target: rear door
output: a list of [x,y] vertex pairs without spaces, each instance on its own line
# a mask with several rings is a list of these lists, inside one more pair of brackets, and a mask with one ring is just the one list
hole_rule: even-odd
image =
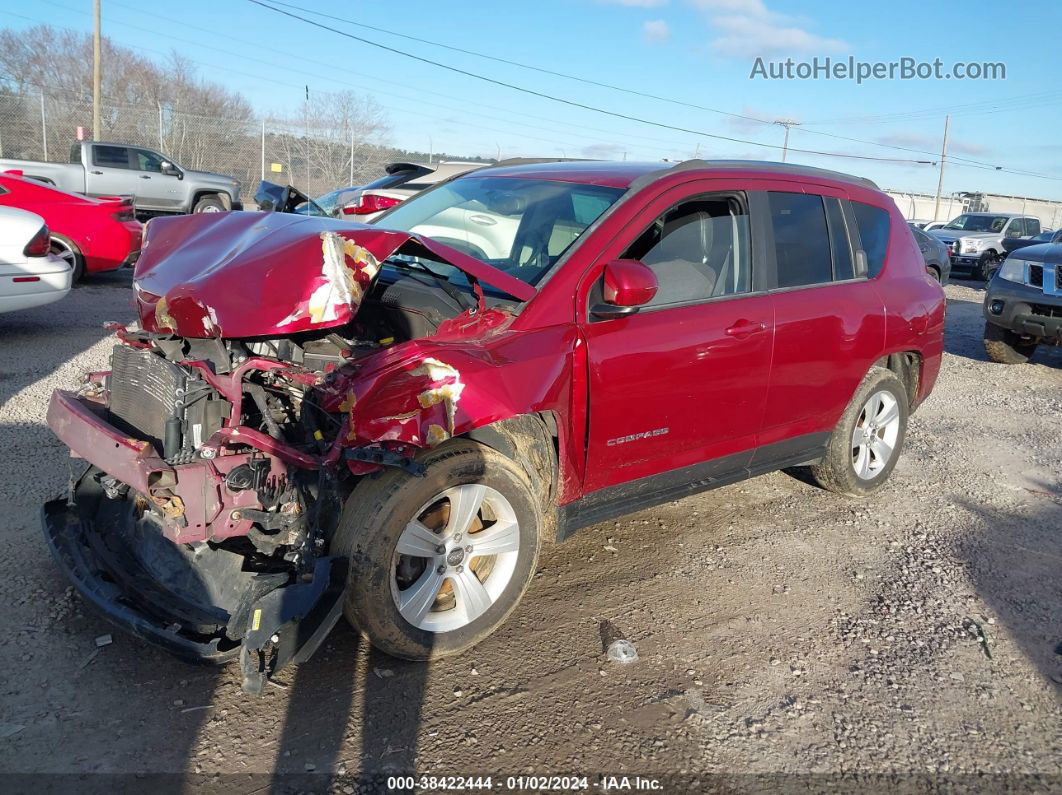
[[[621,257],[641,260],[656,273],[660,287],[653,301],[632,316],[598,319],[583,306],[582,328],[589,362],[589,418],[585,488],[589,491],[641,479],[646,491],[656,491],[680,481],[713,477],[741,469],[750,459],[762,418],[769,374],[774,323],[771,297],[762,288],[762,266],[754,244],[756,238],[746,194],[736,184],[721,180],[699,180],[658,195],[605,250],[588,274],[590,306],[600,299],[600,278],[605,262]],[[668,483],[650,476],[667,473]]]
[[[767,465],[823,445],[870,365],[882,354],[885,336],[885,310],[872,280],[879,274],[867,270],[870,260],[880,269],[889,237],[888,214],[878,208],[848,202],[845,192],[825,186],[807,186],[768,191],[765,197],[770,220],[771,288],[775,311],[775,346],[760,445],[754,465]],[[885,213],[885,226],[868,225],[868,239],[859,242],[856,215]]]
[[95,196],[118,195],[135,193],[134,186],[135,179],[131,172],[130,163],[130,148],[126,146],[103,144],[92,144],[89,148],[89,161],[86,165],[86,193]]

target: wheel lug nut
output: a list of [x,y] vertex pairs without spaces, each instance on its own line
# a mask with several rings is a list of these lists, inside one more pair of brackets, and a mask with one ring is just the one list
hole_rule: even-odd
[[446,571],[446,566],[444,565],[440,565],[437,569],[437,573],[441,575],[445,573]]
[[458,573],[463,573],[464,569],[463,565],[460,565],[456,567],[457,574]]
[[465,547],[465,551],[466,553],[470,553],[474,550],[473,549],[472,545],[469,545]]
[[445,553],[446,549],[444,545],[437,545],[435,548],[435,552],[440,555]]

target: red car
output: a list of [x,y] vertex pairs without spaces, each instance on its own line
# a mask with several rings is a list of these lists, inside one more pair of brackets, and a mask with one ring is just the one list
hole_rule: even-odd
[[931,393],[941,364],[945,301],[899,211],[871,182],[831,172],[781,164],[694,161],[680,165],[588,162],[505,165],[473,172],[410,198],[370,227],[299,215],[234,213],[156,219],[134,276],[140,327],[118,327],[110,372],[90,374],[78,392],[56,391],[47,415],[54,432],[86,463],[71,493],[44,506],[45,533],[57,559],[83,595],[119,625],[186,658],[219,662],[240,656],[246,689],[255,693],[280,666],[308,658],[343,611],[379,648],[403,658],[424,659],[460,652],[494,631],[516,606],[533,575],[541,544],[610,517],[785,467],[806,465],[825,488],[862,497],[880,489],[899,458],[910,413]]
[[75,283],[85,274],[115,270],[133,261],[139,252],[142,233],[141,224],[135,220],[132,197],[110,197],[94,198],[69,193],[9,171],[0,174],[0,206],[9,206],[31,211],[43,217],[50,231],[52,253],[66,260],[72,268]]

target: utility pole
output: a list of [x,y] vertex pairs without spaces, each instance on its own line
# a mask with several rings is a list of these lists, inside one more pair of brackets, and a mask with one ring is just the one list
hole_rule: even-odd
[[778,119],[774,123],[781,126],[785,129],[782,156],[782,163],[786,162],[787,158],[788,144],[790,128],[794,126],[799,126],[800,123],[792,119]]
[[933,221],[938,220],[938,214],[942,189],[947,149],[950,120],[950,115],[946,115],[944,132],[939,169],[939,175],[935,201]]
[[102,68],[101,61],[101,0],[94,0],[94,16],[95,22],[93,46],[93,140],[101,140],[101,72]]

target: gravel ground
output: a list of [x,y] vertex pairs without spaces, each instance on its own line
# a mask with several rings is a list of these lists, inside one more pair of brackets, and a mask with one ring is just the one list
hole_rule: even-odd
[[[366,648],[344,625],[312,662],[283,674],[285,685],[256,700],[241,695],[236,669],[191,668],[120,633],[100,649],[94,639],[112,631],[75,597],[47,553],[38,525],[38,504],[60,492],[68,477],[65,452],[43,423],[50,390],[75,384],[82,370],[104,368],[110,345],[99,323],[131,316],[128,272],[95,278],[55,306],[0,317],[0,497],[4,550],[0,565],[0,770],[27,773],[123,772],[250,775],[217,780],[249,790],[262,785],[254,774],[311,773],[308,788],[325,788],[323,773],[358,774],[415,769],[424,774],[509,773],[727,774],[733,784],[742,774],[890,774],[898,783],[917,775],[1007,774],[1010,778],[959,778],[981,784],[1019,781],[1024,789],[1062,786],[1062,350],[1043,351],[1029,365],[1012,367],[987,363],[981,345],[980,285],[950,285],[947,353],[935,393],[912,419],[903,456],[885,492],[870,501],[844,500],[782,472],[586,529],[565,544],[545,550],[535,582],[507,626],[467,655],[428,667],[396,661]],[[621,632],[636,645],[641,659],[626,667],[604,659],[601,639]]]

